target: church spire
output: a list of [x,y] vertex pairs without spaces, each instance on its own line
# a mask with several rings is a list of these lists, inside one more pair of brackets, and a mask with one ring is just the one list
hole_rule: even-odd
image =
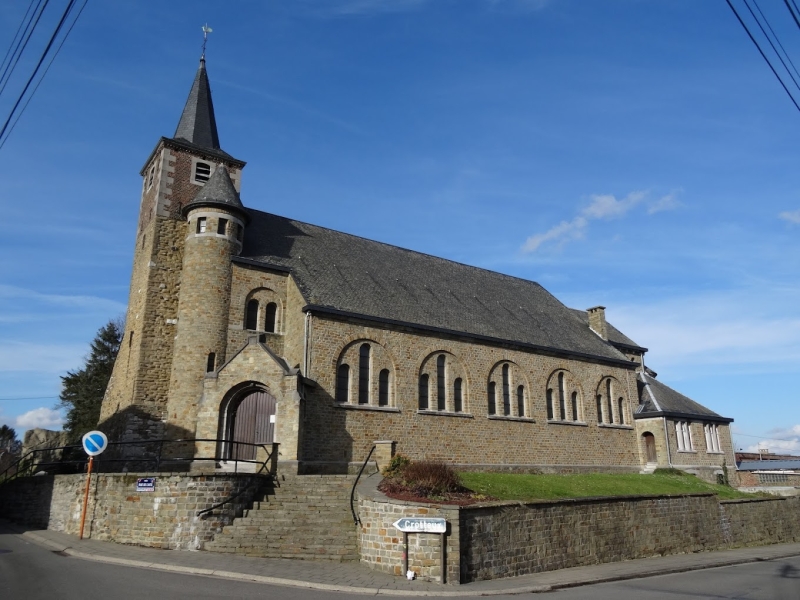
[[202,148],[213,150],[220,150],[219,141],[210,87],[205,66],[205,54],[201,58],[199,67],[175,133],[174,138],[186,141]]

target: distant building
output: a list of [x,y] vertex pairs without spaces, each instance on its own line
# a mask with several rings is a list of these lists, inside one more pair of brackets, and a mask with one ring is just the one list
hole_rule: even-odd
[[[100,425],[113,439],[204,438],[280,444],[280,461],[303,472],[338,471],[364,459],[377,440],[411,457],[494,468],[555,471],[636,471],[674,465],[712,479],[735,460],[727,419],[662,384],[644,364],[645,350],[606,321],[604,307],[570,310],[537,283],[373,241],[244,206],[239,196],[244,162],[221,150],[205,63],[202,59],[174,136],[161,138],[145,162],[125,335],[103,405]],[[248,455],[227,443],[197,443],[196,456],[217,458],[195,468],[225,468],[226,459]],[[247,201],[280,212],[281,198]]]

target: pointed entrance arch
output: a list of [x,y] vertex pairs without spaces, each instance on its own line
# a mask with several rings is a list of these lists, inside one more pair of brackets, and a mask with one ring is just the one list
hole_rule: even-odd
[[253,389],[234,399],[229,403],[225,420],[226,424],[226,433],[225,438],[230,442],[226,444],[225,453],[225,458],[235,460],[256,460],[256,447],[249,445],[238,444],[234,442],[243,442],[247,444],[271,444],[274,440],[275,417],[276,411],[276,400],[270,393],[262,389]]

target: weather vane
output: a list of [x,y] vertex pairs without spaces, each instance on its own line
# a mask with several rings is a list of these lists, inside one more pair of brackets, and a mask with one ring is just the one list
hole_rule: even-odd
[[201,58],[203,59],[205,58],[205,54],[207,39],[208,34],[214,31],[206,24],[202,27],[203,35],[202,54]]

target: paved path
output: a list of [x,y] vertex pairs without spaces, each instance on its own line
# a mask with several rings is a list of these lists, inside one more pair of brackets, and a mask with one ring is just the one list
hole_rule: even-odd
[[142,568],[314,589],[352,593],[417,596],[476,596],[542,592],[590,584],[689,571],[708,568],[800,556],[800,543],[786,544],[712,552],[678,555],[572,568],[517,577],[452,586],[422,581],[412,581],[378,572],[356,563],[255,558],[206,552],[173,551],[122,545],[89,539],[79,540],[74,536],[50,530],[31,530],[0,519],[0,534],[17,534],[27,540],[77,558]]

